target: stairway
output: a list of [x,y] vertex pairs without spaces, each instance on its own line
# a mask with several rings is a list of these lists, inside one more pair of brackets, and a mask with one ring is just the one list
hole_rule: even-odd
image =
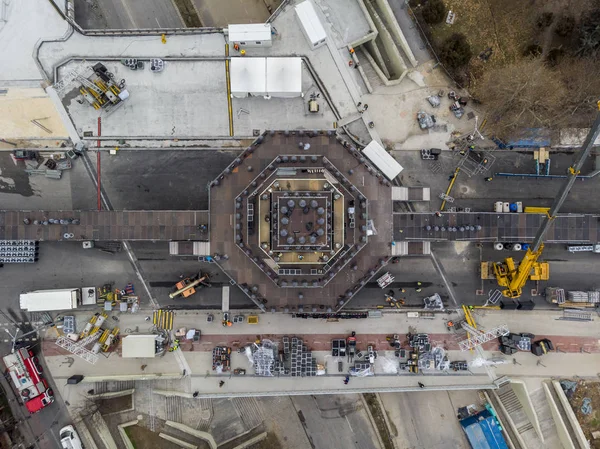
[[375,92],[381,90],[381,88],[385,86],[383,82],[367,58],[364,53],[367,50],[361,50],[359,53],[360,67],[362,67],[364,75],[367,79],[374,93]]
[[169,396],[165,398],[166,409],[165,412],[166,420],[182,423],[183,417],[183,398],[179,396]]
[[513,422],[519,434],[522,434],[534,428],[524,411],[520,401],[514,392],[509,382],[498,389],[497,395]]
[[264,413],[261,406],[254,397],[241,397],[237,398],[233,398],[232,401],[235,408],[246,428],[246,430],[250,430],[261,424],[264,420]]
[[135,381],[111,381],[107,382],[94,382],[94,394],[101,394],[111,392],[115,392],[129,390],[135,388]]
[[207,418],[199,421],[197,428],[197,430],[205,431],[209,431],[213,416],[214,415],[213,410],[213,406],[212,399],[208,398],[201,398],[200,401],[201,411],[208,411]]

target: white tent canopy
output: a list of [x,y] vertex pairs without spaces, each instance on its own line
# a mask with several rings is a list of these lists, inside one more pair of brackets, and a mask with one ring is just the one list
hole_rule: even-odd
[[251,58],[243,57],[231,58],[230,72],[231,82],[231,93],[234,97],[243,98],[249,95],[266,95],[266,58],[262,57]]
[[372,162],[375,167],[379,170],[390,180],[392,180],[398,176],[403,169],[403,167],[379,144],[373,140],[362,150],[363,154]]
[[267,58],[267,67],[266,71],[267,77],[266,90],[269,95],[275,97],[297,97],[302,95],[302,59],[298,57],[279,57],[275,58]]
[[302,96],[302,59],[298,57],[269,58],[259,57],[238,57],[230,59],[231,95],[238,98],[244,98],[250,95],[259,96],[285,97],[289,98]]
[[157,335],[152,334],[146,335],[128,335],[122,339],[122,358],[155,358],[155,343]]

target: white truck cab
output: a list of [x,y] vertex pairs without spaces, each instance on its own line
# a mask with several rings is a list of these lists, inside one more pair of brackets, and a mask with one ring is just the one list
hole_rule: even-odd
[[63,427],[60,431],[59,436],[61,444],[64,449],[83,449],[83,446],[78,434],[74,427],[71,425]]

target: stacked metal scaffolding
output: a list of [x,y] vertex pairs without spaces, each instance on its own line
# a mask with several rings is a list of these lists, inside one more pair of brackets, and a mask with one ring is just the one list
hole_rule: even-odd
[[64,336],[59,337],[56,342],[57,345],[92,364],[95,364],[98,360],[98,356],[84,347],[94,342],[100,338],[102,332],[95,332],[95,333],[87,337],[80,341],[75,342],[68,338]]
[[252,356],[254,364],[255,374],[258,376],[265,376],[269,377],[274,375],[274,371],[276,348],[273,343],[267,340],[263,340],[261,344],[254,344],[252,348]]
[[291,342],[290,372],[291,376],[316,376],[316,360],[312,356],[312,354],[304,344],[302,339],[298,339],[297,337],[292,337]]
[[0,240],[0,263],[33,263],[37,261],[38,247],[38,242],[31,240]]

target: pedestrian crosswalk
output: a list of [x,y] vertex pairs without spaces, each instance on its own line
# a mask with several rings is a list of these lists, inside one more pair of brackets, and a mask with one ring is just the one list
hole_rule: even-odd
[[153,324],[162,329],[167,330],[173,330],[174,312],[172,311],[160,309],[153,312]]

